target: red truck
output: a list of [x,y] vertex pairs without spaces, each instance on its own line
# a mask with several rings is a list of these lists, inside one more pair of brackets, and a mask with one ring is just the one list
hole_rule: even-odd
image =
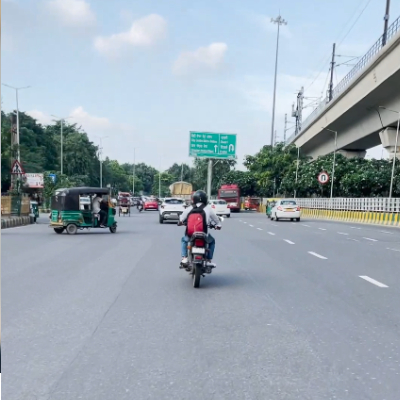
[[218,199],[225,200],[227,203],[229,209],[230,207],[231,212],[240,212],[241,207],[240,196],[240,192],[239,188],[237,184],[232,184],[228,185],[222,185],[220,189],[218,191]]

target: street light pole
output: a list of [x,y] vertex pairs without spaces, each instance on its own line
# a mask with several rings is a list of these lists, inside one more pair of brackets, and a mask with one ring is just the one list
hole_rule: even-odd
[[294,198],[296,198],[297,194],[297,188],[298,176],[299,164],[300,148],[299,146],[297,149],[298,150],[297,155],[297,163],[296,170],[295,185]]
[[333,161],[332,171],[331,186],[330,198],[332,201],[333,195],[333,186],[334,182],[335,166],[336,155],[337,147],[337,138],[338,132],[333,130],[331,130],[325,127],[322,128],[324,129],[331,132],[335,134],[335,143]]
[[132,185],[133,193],[133,197],[135,194],[135,147],[134,150],[134,155],[133,170],[133,187]]
[[16,92],[16,114],[17,132],[16,139],[17,145],[16,154],[16,158],[20,164],[20,151],[19,147],[20,143],[20,133],[19,114],[18,94],[19,89],[20,90],[30,88],[30,86],[20,87],[14,87],[10,85],[3,83],[3,86],[5,86],[15,90]]
[[271,134],[271,144],[272,148],[274,146],[275,118],[275,111],[276,97],[277,75],[278,61],[279,47],[279,43],[280,25],[287,25],[287,23],[280,15],[275,19],[271,18],[271,22],[278,25],[277,33],[276,52],[275,68],[274,81],[273,102],[272,111]]
[[102,162],[102,149],[103,151],[102,143],[102,139],[109,137],[107,136],[98,137],[96,136],[100,141],[99,155],[100,169],[100,186],[102,189],[103,185]]
[[389,194],[389,199],[393,198],[392,197],[394,178],[395,167],[397,152],[399,135],[400,121],[400,111],[397,111],[380,106],[379,108],[385,109],[398,115],[397,128],[396,133],[395,146],[393,159],[391,177],[390,187]]
[[72,118],[71,116],[65,117],[59,117],[55,115],[50,115],[56,118],[60,121],[60,171],[62,176],[63,174],[63,126],[66,118],[67,119]]

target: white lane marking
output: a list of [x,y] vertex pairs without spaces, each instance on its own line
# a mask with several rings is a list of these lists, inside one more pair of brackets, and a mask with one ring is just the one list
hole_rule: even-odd
[[254,226],[249,224],[250,227],[254,227]]
[[348,236],[348,233],[340,232],[336,232],[341,235],[344,235]]
[[290,244],[295,244],[295,243],[289,240],[285,239],[284,240],[284,241]]
[[277,227],[279,225],[271,224],[271,226]]
[[268,232],[268,234],[274,236],[275,234],[276,233]]
[[370,238],[366,237],[363,237],[363,239],[376,242],[378,241],[375,239]]
[[261,228],[256,228],[261,231],[263,229]]
[[323,259],[327,259],[327,258],[317,253],[310,251],[308,253],[318,258]]
[[243,221],[244,224],[247,224],[247,222]]
[[351,227],[351,229],[356,229],[361,230],[361,228],[357,227]]
[[324,228],[318,228],[319,230],[326,231],[326,229]]
[[374,279],[367,276],[358,276],[361,278],[379,287],[384,288],[388,288],[388,286]]
[[393,233],[391,232],[383,231],[379,231],[379,232],[391,235],[393,235]]
[[391,248],[387,248],[387,250],[391,250],[396,252],[400,252],[400,250],[398,249]]
[[303,224],[302,225],[306,227],[311,227],[309,225]]
[[359,240],[351,238],[347,238],[347,240],[351,240],[354,241],[359,242]]

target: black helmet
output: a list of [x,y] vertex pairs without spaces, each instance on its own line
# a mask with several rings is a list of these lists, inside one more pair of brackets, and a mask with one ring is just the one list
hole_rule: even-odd
[[208,197],[206,193],[200,189],[193,194],[192,200],[193,204],[204,203],[202,204],[207,205],[208,201]]

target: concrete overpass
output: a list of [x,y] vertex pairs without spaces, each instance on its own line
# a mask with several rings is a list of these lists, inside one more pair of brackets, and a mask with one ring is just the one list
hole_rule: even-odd
[[[382,46],[382,36],[369,51],[334,89],[332,101],[324,100],[308,117],[303,123],[299,133],[290,137],[287,143],[292,143],[301,148],[302,153],[315,158],[319,156],[331,153],[334,149],[335,134],[322,128],[324,127],[338,132],[337,145],[341,153],[349,157],[364,157],[367,149],[382,144],[393,158],[395,143],[395,138],[399,114],[386,110],[390,109],[400,112],[400,17],[389,27],[386,45]],[[379,108],[383,106],[387,109]]]

